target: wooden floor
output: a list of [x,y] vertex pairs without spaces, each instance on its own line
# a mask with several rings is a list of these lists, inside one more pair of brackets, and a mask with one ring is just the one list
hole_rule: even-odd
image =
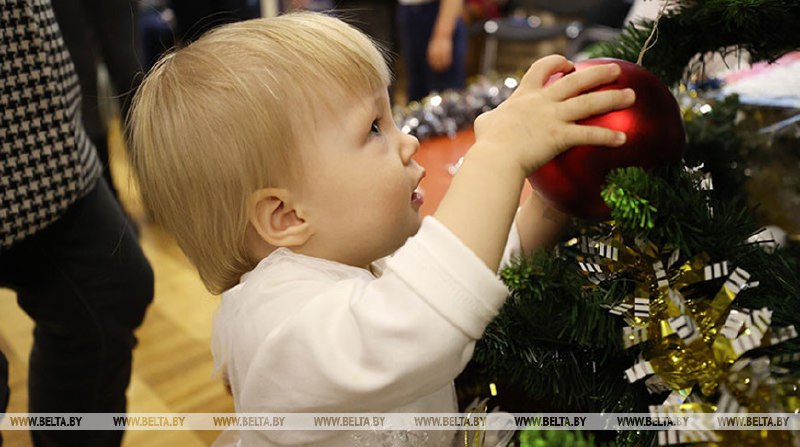
[[[123,148],[117,125],[111,135],[112,171],[127,210],[140,225],[142,246],[155,272],[155,298],[137,335],[139,343],[134,352],[133,373],[128,393],[129,411],[145,413],[196,412],[233,412],[232,400],[218,380],[211,377],[212,365],[210,350],[211,317],[220,299],[205,290],[195,272],[173,241],[154,225],[147,223],[136,193],[130,186],[129,172],[122,153]],[[10,369],[9,382],[11,393],[8,413],[27,412],[27,375],[28,357],[32,342],[32,321],[17,307],[14,293],[0,288],[0,348],[8,358]],[[210,445],[219,433],[209,431],[130,431],[125,434],[123,445],[130,447],[182,446],[189,447]],[[28,432],[6,431],[3,435],[5,447],[31,446]]]

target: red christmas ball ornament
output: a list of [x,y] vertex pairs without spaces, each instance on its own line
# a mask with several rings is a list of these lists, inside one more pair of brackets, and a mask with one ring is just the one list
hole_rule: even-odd
[[681,114],[675,99],[666,86],[653,74],[639,65],[622,60],[603,58],[577,62],[574,69],[579,70],[595,65],[615,63],[621,67],[621,74],[615,82],[593,89],[597,91],[613,89],[632,88],[637,96],[635,102],[631,107],[591,117],[578,123],[588,125],[601,126],[626,133],[626,144],[617,147],[577,146],[569,149],[543,166],[529,177],[531,184],[542,196],[562,211],[577,217],[603,219],[610,217],[610,210],[601,197],[601,189],[606,182],[607,173],[616,168],[634,166],[649,169],[680,161],[685,147],[685,136]]

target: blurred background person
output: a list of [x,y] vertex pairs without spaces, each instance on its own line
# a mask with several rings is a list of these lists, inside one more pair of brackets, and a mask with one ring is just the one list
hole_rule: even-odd
[[141,59],[144,73],[148,72],[164,52],[175,45],[176,21],[175,13],[169,0],[139,0],[138,26],[139,42],[142,52]]
[[261,9],[260,0],[139,0],[138,27],[140,36],[139,40],[142,50],[143,72],[147,72],[164,52],[175,46],[188,44],[204,33],[222,24],[260,17]]
[[[18,304],[34,322],[28,377],[28,407],[30,413],[125,413],[127,405],[126,392],[131,377],[132,351],[137,342],[133,331],[141,324],[153,294],[153,273],[131,228],[103,178],[100,160],[81,120],[81,92],[75,70],[48,0],[3,0],[0,5],[0,99],[0,178],[3,192],[0,196],[0,286],[15,291]],[[123,431],[31,431],[35,446],[119,446]],[[0,414],[6,411],[9,394],[7,362],[0,352]]]
[[117,199],[119,195],[111,175],[108,144],[109,122],[101,112],[98,91],[98,63],[102,62],[107,69],[111,86],[118,95],[121,121],[125,122],[133,95],[141,78],[142,68],[138,60],[139,49],[137,44],[136,31],[137,7],[129,0],[56,0],[52,5],[62,35],[74,65],[83,97],[81,109],[82,122],[88,136],[96,148],[103,170],[103,176]]
[[176,28],[176,39],[184,45],[188,44],[204,33],[217,26],[227,23],[260,17],[261,13],[259,0],[171,0],[172,8],[175,12]]
[[407,79],[407,93],[408,101],[420,100],[432,91],[442,91],[448,89],[460,89],[466,87],[466,70],[465,63],[468,35],[462,16],[464,5],[463,0],[399,0],[397,18],[399,42]]

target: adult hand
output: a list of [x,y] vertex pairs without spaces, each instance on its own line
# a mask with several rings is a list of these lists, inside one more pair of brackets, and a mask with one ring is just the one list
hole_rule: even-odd
[[452,38],[434,35],[429,42],[428,49],[428,62],[430,66],[434,71],[441,72],[446,70],[452,65],[453,47]]

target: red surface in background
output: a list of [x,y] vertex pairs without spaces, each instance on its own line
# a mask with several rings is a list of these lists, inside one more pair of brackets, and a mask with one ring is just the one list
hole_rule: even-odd
[[[453,176],[448,171],[448,167],[456,164],[460,157],[464,156],[475,140],[472,128],[468,128],[457,133],[453,139],[445,136],[430,138],[421,142],[419,151],[415,154],[414,158],[420,165],[426,169],[426,176],[422,181],[420,187],[423,193],[424,201],[420,211],[423,216],[433,214],[449,186]],[[532,192],[530,186],[526,180],[520,204]]]

